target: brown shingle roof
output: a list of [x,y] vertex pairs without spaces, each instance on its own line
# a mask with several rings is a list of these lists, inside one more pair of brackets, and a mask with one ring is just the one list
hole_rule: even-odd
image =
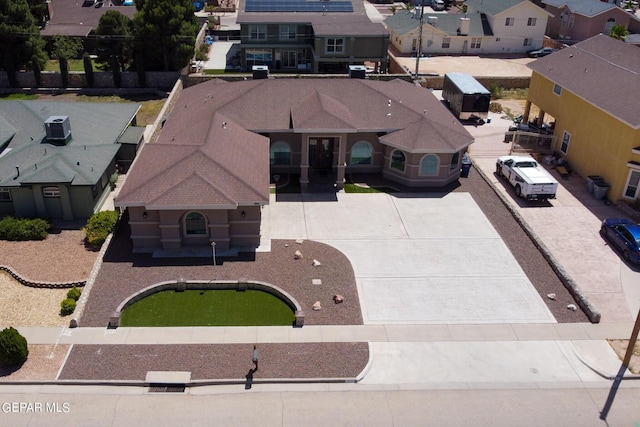
[[249,80],[231,83],[216,79],[185,89],[177,100],[157,142],[146,144],[139,155],[116,201],[116,206],[146,206],[150,208],[200,208],[268,203],[269,163],[269,141],[257,133],[326,131],[347,132],[373,132],[385,134],[379,141],[413,153],[440,152],[457,152],[472,143],[474,139],[429,90],[401,80],[383,81],[356,79],[283,79]]
[[640,92],[640,51],[636,47],[604,35],[598,35],[528,64],[531,69],[587,101],[634,127],[640,127],[640,97],[633,95]]
[[[116,206],[145,206],[150,209],[211,208],[230,207],[269,202],[269,144],[267,138],[245,130],[218,113],[209,118],[204,119],[207,130],[202,140],[191,139],[199,133],[188,132],[187,129],[198,129],[205,126],[190,126],[186,120],[185,132],[176,137],[170,132],[163,131],[158,142],[144,145],[116,201]],[[174,119],[173,124],[168,121],[168,131],[175,123]]]

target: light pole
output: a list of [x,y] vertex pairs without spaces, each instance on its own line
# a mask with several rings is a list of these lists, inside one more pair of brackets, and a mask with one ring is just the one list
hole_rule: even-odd
[[211,242],[212,251],[213,255],[213,262],[214,268],[216,265],[216,255],[215,250],[216,244],[215,242]]

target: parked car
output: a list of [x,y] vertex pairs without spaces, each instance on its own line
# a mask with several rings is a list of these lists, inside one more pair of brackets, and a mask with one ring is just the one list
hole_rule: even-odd
[[547,47],[543,47],[543,48],[538,49],[527,52],[527,55],[532,58],[537,58],[546,56],[557,51],[557,49]]
[[627,219],[611,218],[613,219],[605,219],[602,223],[600,234],[620,250],[624,259],[635,264],[640,264],[640,226],[632,221]]

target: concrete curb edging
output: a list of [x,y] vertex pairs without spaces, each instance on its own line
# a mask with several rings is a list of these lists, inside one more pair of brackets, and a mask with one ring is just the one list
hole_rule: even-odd
[[534,244],[540,251],[558,277],[592,323],[600,323],[601,315],[582,292],[579,287],[535,233],[529,226],[524,219],[509,200],[501,193],[482,170],[475,163],[471,158],[475,169],[486,183],[491,187],[494,192],[509,211]]
[[[584,364],[588,368],[598,375],[605,379],[610,380],[624,379],[625,380],[640,380],[640,375],[636,374],[632,374],[619,376],[618,374],[610,374],[605,372],[604,370],[590,364],[584,359],[572,343],[571,346],[574,354],[580,362]],[[624,369],[628,371],[628,368]]]
[[89,296],[91,290],[102,265],[104,257],[113,237],[113,232],[107,236],[104,242],[95,261],[87,281],[85,281],[85,285],[76,306],[69,327],[73,328],[77,327],[81,318]]
[[121,315],[123,310],[132,304],[150,295],[161,291],[170,290],[182,291],[187,290],[220,290],[224,289],[247,290],[257,290],[269,293],[279,298],[289,306],[294,311],[295,319],[295,327],[302,327],[304,323],[305,314],[301,306],[293,296],[277,286],[264,282],[242,278],[238,280],[188,280],[181,278],[177,280],[159,282],[147,287],[131,295],[121,302],[110,317],[108,323],[109,327],[119,327]]

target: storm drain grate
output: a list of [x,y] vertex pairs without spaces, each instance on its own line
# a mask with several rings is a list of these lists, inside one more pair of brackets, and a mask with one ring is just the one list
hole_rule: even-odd
[[151,384],[148,391],[151,393],[181,393],[185,392],[186,386],[177,384]]

